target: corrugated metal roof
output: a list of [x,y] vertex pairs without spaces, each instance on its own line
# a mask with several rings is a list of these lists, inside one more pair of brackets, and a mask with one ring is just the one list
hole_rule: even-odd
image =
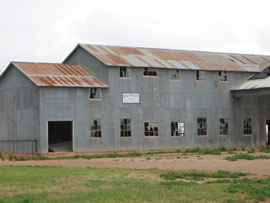
[[99,87],[104,88],[108,86],[100,80],[94,74],[90,72],[85,68],[79,65],[67,64],[35,63],[13,62],[12,64],[24,74],[32,81],[38,86],[45,86],[68,87]]
[[266,88],[270,88],[270,77],[266,77],[268,78],[255,79],[251,79],[246,81],[241,84],[236,86],[231,89],[232,91],[241,90],[248,90],[257,89]]
[[170,68],[178,69],[205,70],[213,70],[236,71],[255,72],[259,72],[266,67],[270,65],[270,56],[251,55],[243,54],[235,54],[217,53],[194,51],[173,50],[165,49],[141,48],[129,47],[113,46],[95,45],[91,45],[81,44],[81,46],[105,64],[109,66],[117,66],[140,67]]

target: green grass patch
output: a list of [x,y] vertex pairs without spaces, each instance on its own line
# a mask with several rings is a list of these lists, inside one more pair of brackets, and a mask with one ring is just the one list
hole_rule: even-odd
[[263,159],[270,159],[270,156],[261,155],[255,156],[247,154],[237,154],[235,155],[230,157],[226,157],[225,159],[231,161],[236,161],[241,159],[244,160],[248,160]]
[[261,147],[260,152],[270,153],[270,146],[266,146],[268,147]]
[[[215,173],[209,173],[196,171],[184,172],[164,173],[158,170],[115,169],[75,168],[54,167],[8,166],[2,166],[0,169],[0,203],[13,202],[76,202],[235,202],[254,201],[268,200],[270,197],[270,178],[253,180],[246,178],[239,178],[247,175],[243,173],[233,173],[226,171],[219,171]],[[218,180],[199,183],[192,178],[205,178],[212,177]],[[184,177],[185,181],[176,179],[179,177]]]
[[184,172],[169,172],[160,174],[160,177],[165,179],[168,180],[185,179],[190,180],[188,179],[197,180],[203,180],[206,178],[237,178],[248,175],[245,173],[238,173],[234,172],[234,173],[227,171],[220,170],[220,171],[213,173],[200,172],[196,171]]
[[188,149],[184,151],[184,154],[188,154],[193,153],[203,155],[209,154],[214,155],[220,155],[221,153],[222,151],[223,153],[223,149],[205,149],[195,148],[193,149]]
[[255,153],[256,152],[255,149],[251,148],[248,152],[249,153]]

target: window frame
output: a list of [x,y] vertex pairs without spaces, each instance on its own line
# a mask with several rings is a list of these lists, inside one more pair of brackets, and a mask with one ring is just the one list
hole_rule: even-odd
[[[101,91],[102,93],[101,88],[97,87],[90,87],[89,89],[89,93],[88,100],[94,101],[98,101],[102,100],[102,95]],[[96,95],[98,92],[99,96],[98,98],[93,98],[89,97],[91,96],[91,91],[92,89],[96,89]]]
[[[120,118],[120,138],[132,138],[131,123],[131,119],[129,118]],[[126,128],[128,129],[122,129],[122,120],[129,120],[129,124],[127,124]],[[125,133],[130,132],[130,135],[128,136],[122,136],[122,132]],[[125,125],[124,123],[123,125]]]
[[[197,117],[197,136],[203,136],[203,137],[207,136],[207,117]],[[199,121],[199,119],[205,119],[205,127],[204,126],[200,127],[199,124],[200,126]],[[200,132],[199,134],[200,130],[204,130],[204,127],[205,129],[205,134],[200,134]]]
[[206,80],[206,71],[198,70],[196,70],[195,73],[195,81],[198,82],[205,82]]
[[[158,138],[159,136],[159,122],[149,122],[144,122],[144,137],[147,138]],[[150,135],[146,135],[146,131],[147,133],[147,134],[151,133],[150,129],[147,131],[146,130],[146,124],[148,123],[148,127],[150,123],[151,124],[158,125],[156,126],[157,128],[157,135]],[[155,132],[154,130],[153,133]]]
[[[171,124],[171,137],[185,137],[185,122],[181,121],[172,121]],[[177,130],[173,131],[173,124],[178,127],[179,127],[180,122],[182,125],[183,123],[183,129],[184,127],[183,133],[179,133],[180,130],[181,129],[175,129]],[[173,132],[176,132],[175,136],[174,134],[173,136]],[[177,136],[177,131],[179,134]]]
[[218,82],[221,83],[228,83],[228,72],[226,71],[218,71]]
[[[147,77],[156,78],[158,77],[158,70],[155,68],[150,68],[146,67],[144,68],[143,69],[143,77]],[[156,74],[157,75],[145,75],[146,70],[147,71],[150,72],[154,72],[155,70]],[[148,71],[151,70],[153,71]]]
[[[253,135],[252,132],[252,120],[250,116],[249,118],[243,119],[243,124],[242,122],[243,126],[242,124],[242,130],[243,136],[252,136]],[[249,127],[251,128],[249,129],[244,128],[247,126],[245,126],[245,121],[248,121],[249,123],[251,125],[246,127]],[[245,131],[246,131],[250,132],[249,131],[251,132],[247,134]],[[247,125],[248,125],[248,123],[246,124]]]
[[[89,119],[89,125],[90,139],[101,139],[102,137],[102,119],[100,118],[93,118]],[[99,136],[94,136],[92,135],[98,132],[101,132],[99,134],[101,135]],[[95,125],[94,122],[97,121],[97,122],[96,128],[98,129],[93,129],[94,125]]]
[[[169,72],[170,76],[170,80],[175,81],[180,81],[181,80],[181,76],[180,69],[170,69]],[[173,71],[177,71],[178,78],[173,78],[172,79]]]
[[[223,118],[219,118],[219,135],[222,136],[228,136],[229,134],[229,119],[226,117],[221,117]],[[221,129],[222,128],[221,123],[222,125],[221,121],[222,119],[225,120],[227,120],[227,130],[227,134],[221,133],[222,132]],[[226,126],[226,123],[224,123],[225,124]]]
[[[124,66],[120,66],[119,69],[119,78],[122,79],[130,79],[130,74],[131,72],[129,67]],[[125,76],[121,77],[121,69],[124,69],[125,68],[127,75],[128,76]]]

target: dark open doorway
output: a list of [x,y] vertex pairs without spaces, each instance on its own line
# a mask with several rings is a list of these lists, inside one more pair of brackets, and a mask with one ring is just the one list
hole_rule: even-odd
[[48,124],[48,141],[49,147],[48,151],[51,152],[69,152],[73,151],[72,148],[72,125],[72,121],[49,121]]
[[266,144],[269,145],[270,145],[270,120],[266,120]]

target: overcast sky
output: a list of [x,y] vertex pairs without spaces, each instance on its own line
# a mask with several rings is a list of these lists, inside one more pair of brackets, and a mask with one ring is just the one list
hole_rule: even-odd
[[245,53],[270,55],[270,20],[269,16],[270,0],[161,0],[54,0],[0,0],[0,70],[6,68],[10,61],[53,62],[61,63],[78,43],[116,45],[193,50]]

